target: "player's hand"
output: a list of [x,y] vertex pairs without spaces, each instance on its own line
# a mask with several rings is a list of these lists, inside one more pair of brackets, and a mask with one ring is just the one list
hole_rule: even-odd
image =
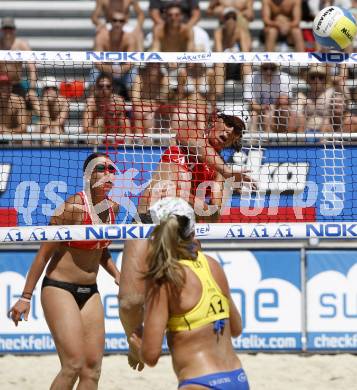
[[8,317],[14,321],[15,325],[16,326],[17,326],[19,321],[22,321],[22,316],[26,322],[27,321],[31,306],[29,302],[25,302],[21,300],[18,300],[11,308],[8,312]]
[[246,185],[247,186],[253,191],[258,189],[257,186],[254,181],[249,175],[250,171],[238,165],[233,164],[229,167],[229,171],[226,171],[225,175],[223,176],[227,179],[233,177],[235,182],[239,182]]
[[144,368],[144,363],[141,361],[140,356],[140,351],[142,344],[142,327],[138,327],[132,334],[129,339],[129,345],[128,362],[131,367],[135,370],[142,371]]
[[249,187],[251,191],[255,190],[254,191],[258,189],[256,184],[252,178],[246,173],[250,171],[244,171],[242,170],[241,172],[237,172],[233,174],[235,181],[240,182],[246,187]]
[[[128,355],[128,363],[131,368],[135,370],[142,371],[145,367],[143,362],[142,362],[140,358],[139,353],[140,348],[139,348],[136,340],[134,340],[136,336],[131,336],[130,339]],[[140,341],[140,346],[141,344],[141,339]]]

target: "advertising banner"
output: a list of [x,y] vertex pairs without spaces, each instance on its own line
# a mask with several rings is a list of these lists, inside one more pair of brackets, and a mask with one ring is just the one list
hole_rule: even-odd
[[[228,148],[222,154],[227,163],[233,164],[240,169],[248,170],[257,187],[257,192],[248,192],[242,189],[241,193],[233,192],[229,201],[224,205],[225,212],[221,214],[221,222],[313,222],[350,221],[357,220],[357,198],[351,195],[357,191],[357,184],[350,179],[357,176],[357,165],[352,163],[357,157],[357,147],[349,146],[342,148],[327,148],[317,145],[306,147],[272,147],[253,149],[244,149],[238,153]],[[88,148],[72,149],[68,148],[48,149],[3,149],[0,158],[0,226],[47,225],[55,209],[70,195],[83,189],[83,176],[82,167],[84,159],[93,151]],[[131,223],[141,193],[149,185],[152,173],[156,169],[161,156],[166,147],[145,147],[139,148],[119,146],[115,149],[108,151],[117,168],[114,186],[110,196],[121,205],[117,223]]]
[[[301,300],[300,255],[298,250],[264,251],[232,251],[218,250],[205,252],[218,260],[223,267],[229,282],[232,296],[242,315],[244,332],[240,337],[233,340],[234,347],[243,350],[301,350]],[[7,317],[7,311],[20,295],[23,289],[26,274],[36,252],[23,250],[21,251],[0,251],[0,353],[30,353],[53,352],[55,348],[44,318],[40,301],[40,280],[34,292],[29,320],[20,322],[17,328]],[[112,278],[101,269],[98,278],[98,285],[104,308],[106,333],[105,348],[107,352],[125,351],[128,347],[124,331],[118,317],[117,287]],[[113,250],[112,254],[119,267],[121,263],[121,251]]]
[[336,350],[357,351],[357,251],[353,250],[335,251],[319,251],[307,251],[307,273],[308,277],[307,286],[307,329],[308,333],[307,342],[307,348],[312,351],[317,350]]

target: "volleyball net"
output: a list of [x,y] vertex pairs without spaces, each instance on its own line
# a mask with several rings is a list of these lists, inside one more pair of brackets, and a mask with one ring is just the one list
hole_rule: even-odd
[[[354,238],[357,234],[357,199],[354,195],[357,190],[357,124],[355,72],[357,55],[342,53],[190,53],[54,52],[22,52],[0,51],[0,226],[0,242],[24,242],[28,241],[126,239],[147,238],[153,225],[144,225],[143,216],[154,202],[163,196],[181,196],[192,204],[197,214],[197,237],[211,239],[235,239]],[[65,226],[47,226],[69,196],[84,190],[87,173],[83,171],[83,163],[93,151],[105,153],[112,161],[108,179],[111,183],[110,198],[120,206],[115,225],[102,224],[102,218],[92,226],[79,226],[76,218]],[[96,170],[93,164],[89,176]]]

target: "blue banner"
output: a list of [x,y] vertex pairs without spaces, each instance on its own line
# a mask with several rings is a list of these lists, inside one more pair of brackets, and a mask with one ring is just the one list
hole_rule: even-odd
[[[268,147],[264,149],[247,149],[237,154],[231,149],[223,151],[223,157],[227,161],[250,171],[250,175],[260,190],[256,193],[233,194],[230,206],[231,210],[225,218],[225,222],[259,222],[354,221],[357,216],[357,199],[353,195],[357,190],[353,177],[357,177],[357,166],[353,163],[357,157],[357,148],[350,146],[327,149],[321,146],[313,145],[307,147]],[[47,225],[56,207],[60,205],[66,197],[83,189],[82,167],[84,159],[91,153],[91,149],[38,149],[3,149],[0,158],[3,173],[0,189],[0,211],[6,208],[6,216],[11,211],[15,212],[18,225]],[[121,206],[117,222],[130,222],[135,212],[140,194],[147,186],[165,148],[155,147],[145,148],[121,147],[108,151],[118,169],[115,185],[111,195]]]

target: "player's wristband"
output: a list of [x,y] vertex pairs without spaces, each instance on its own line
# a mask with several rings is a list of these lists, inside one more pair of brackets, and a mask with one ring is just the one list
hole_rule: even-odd
[[19,300],[23,302],[30,303],[31,301],[31,299],[20,297]]

